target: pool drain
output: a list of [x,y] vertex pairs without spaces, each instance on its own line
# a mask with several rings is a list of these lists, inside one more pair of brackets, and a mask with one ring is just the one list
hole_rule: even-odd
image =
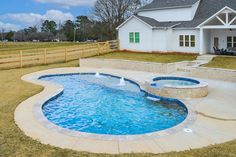
[[192,133],[193,131],[193,130],[189,128],[185,128],[184,131],[184,132],[188,133]]

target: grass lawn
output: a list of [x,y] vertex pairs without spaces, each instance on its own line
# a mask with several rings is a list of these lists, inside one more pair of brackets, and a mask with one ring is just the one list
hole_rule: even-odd
[[203,66],[205,67],[214,68],[218,68],[231,69],[236,70],[236,57],[229,57],[217,56],[219,57],[215,57],[212,61],[205,65]]
[[187,60],[190,61],[195,60],[197,57],[197,55],[188,54],[190,55],[184,54],[165,54],[151,53],[147,53],[129,52],[113,52],[115,53],[105,54],[107,55],[98,56],[98,58],[111,59],[118,59],[133,60],[137,61],[152,62],[165,63],[178,62]]
[[[212,146],[205,148],[188,151],[181,152],[177,153],[175,152],[164,154],[157,155],[149,154],[132,154],[114,155],[98,154],[94,154],[83,152],[78,152],[70,150],[57,148],[48,145],[44,145],[26,136],[17,126],[14,122],[14,112],[17,106],[24,100],[42,91],[42,87],[21,81],[21,76],[30,73],[37,71],[51,68],[64,67],[78,66],[78,61],[74,61],[72,62],[64,63],[41,66],[29,67],[31,68],[16,69],[0,71],[0,111],[0,157],[40,157],[47,157],[45,156],[54,157],[148,157],[152,156],[161,157],[220,157],[235,157],[236,151],[236,140],[223,144]],[[62,140],[57,142],[63,142]]]
[[70,42],[59,42],[61,43],[55,42],[14,42],[8,42],[6,43],[0,43],[0,55],[11,54],[19,53],[20,50],[29,50],[36,49],[49,48],[64,47],[78,45],[78,43]]

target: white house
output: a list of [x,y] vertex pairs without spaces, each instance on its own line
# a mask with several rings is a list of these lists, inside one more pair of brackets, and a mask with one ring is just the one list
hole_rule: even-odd
[[117,28],[120,42],[120,49],[125,50],[148,52],[173,52],[196,53],[204,54],[206,53],[214,53],[213,47],[223,48],[236,47],[236,0],[154,0],[153,2],[139,9],[136,14],[135,14],[128,19]]

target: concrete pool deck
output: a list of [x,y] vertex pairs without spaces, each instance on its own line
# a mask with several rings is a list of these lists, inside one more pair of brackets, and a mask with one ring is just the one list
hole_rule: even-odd
[[[134,136],[129,136],[107,139],[107,136],[103,139],[81,133],[70,134],[60,127],[54,126],[45,118],[39,119],[37,118],[43,115],[39,107],[45,102],[62,91],[63,91],[63,87],[55,84],[43,81],[37,80],[40,76],[55,74],[98,72],[127,78],[135,81],[143,87],[146,81],[159,76],[166,76],[163,74],[159,74],[147,72],[102,68],[98,69],[94,68],[61,68],[59,69],[53,69],[37,72],[23,76],[22,79],[28,82],[44,86],[45,88],[42,92],[22,102],[17,108],[15,112],[15,122],[24,132],[28,136],[45,144],[49,144],[57,147],[66,148],[79,151],[86,151],[96,153],[107,153],[111,154],[128,153],[163,153],[173,151],[179,151],[192,149],[225,142],[236,139],[236,99],[235,95],[236,91],[236,83],[196,78],[208,83],[209,87],[209,94],[206,98],[190,99],[181,99],[186,105],[191,112],[186,120],[182,123],[174,128],[147,135],[142,135],[137,138]],[[191,129],[189,133],[187,130]]]

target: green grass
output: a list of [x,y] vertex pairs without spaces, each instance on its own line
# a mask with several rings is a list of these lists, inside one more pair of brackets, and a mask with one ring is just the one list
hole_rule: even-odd
[[17,106],[23,101],[41,91],[42,91],[42,87],[21,81],[21,76],[30,73],[37,71],[51,68],[64,67],[78,66],[78,61],[71,62],[41,66],[37,66],[28,68],[19,69],[15,69],[0,71],[0,136],[0,157],[65,157],[149,157],[153,156],[158,157],[219,157],[235,157],[236,151],[236,140],[223,144],[212,146],[205,148],[188,151],[180,152],[179,153],[175,152],[163,154],[156,155],[152,154],[126,154],[118,155],[96,154],[81,152],[72,151],[72,150],[56,148],[48,145],[44,145],[26,136],[17,126],[14,122],[14,112]]
[[14,54],[19,53],[20,50],[26,51],[27,50],[39,49],[48,48],[66,47],[71,46],[78,45],[78,43],[68,42],[15,42],[17,43],[12,42],[8,42],[6,43],[0,43],[0,55],[10,54]]
[[231,69],[236,70],[236,57],[229,57],[217,56],[219,57],[215,57],[212,61],[207,64],[204,65],[204,67],[214,68],[218,68]]
[[139,61],[150,62],[167,63],[178,62],[187,60],[190,61],[195,60],[197,57],[197,55],[188,54],[190,55],[184,54],[165,54],[151,53],[147,53],[129,52],[113,52],[115,53],[105,54],[107,55],[98,56],[98,58],[111,59],[121,59],[130,60]]

